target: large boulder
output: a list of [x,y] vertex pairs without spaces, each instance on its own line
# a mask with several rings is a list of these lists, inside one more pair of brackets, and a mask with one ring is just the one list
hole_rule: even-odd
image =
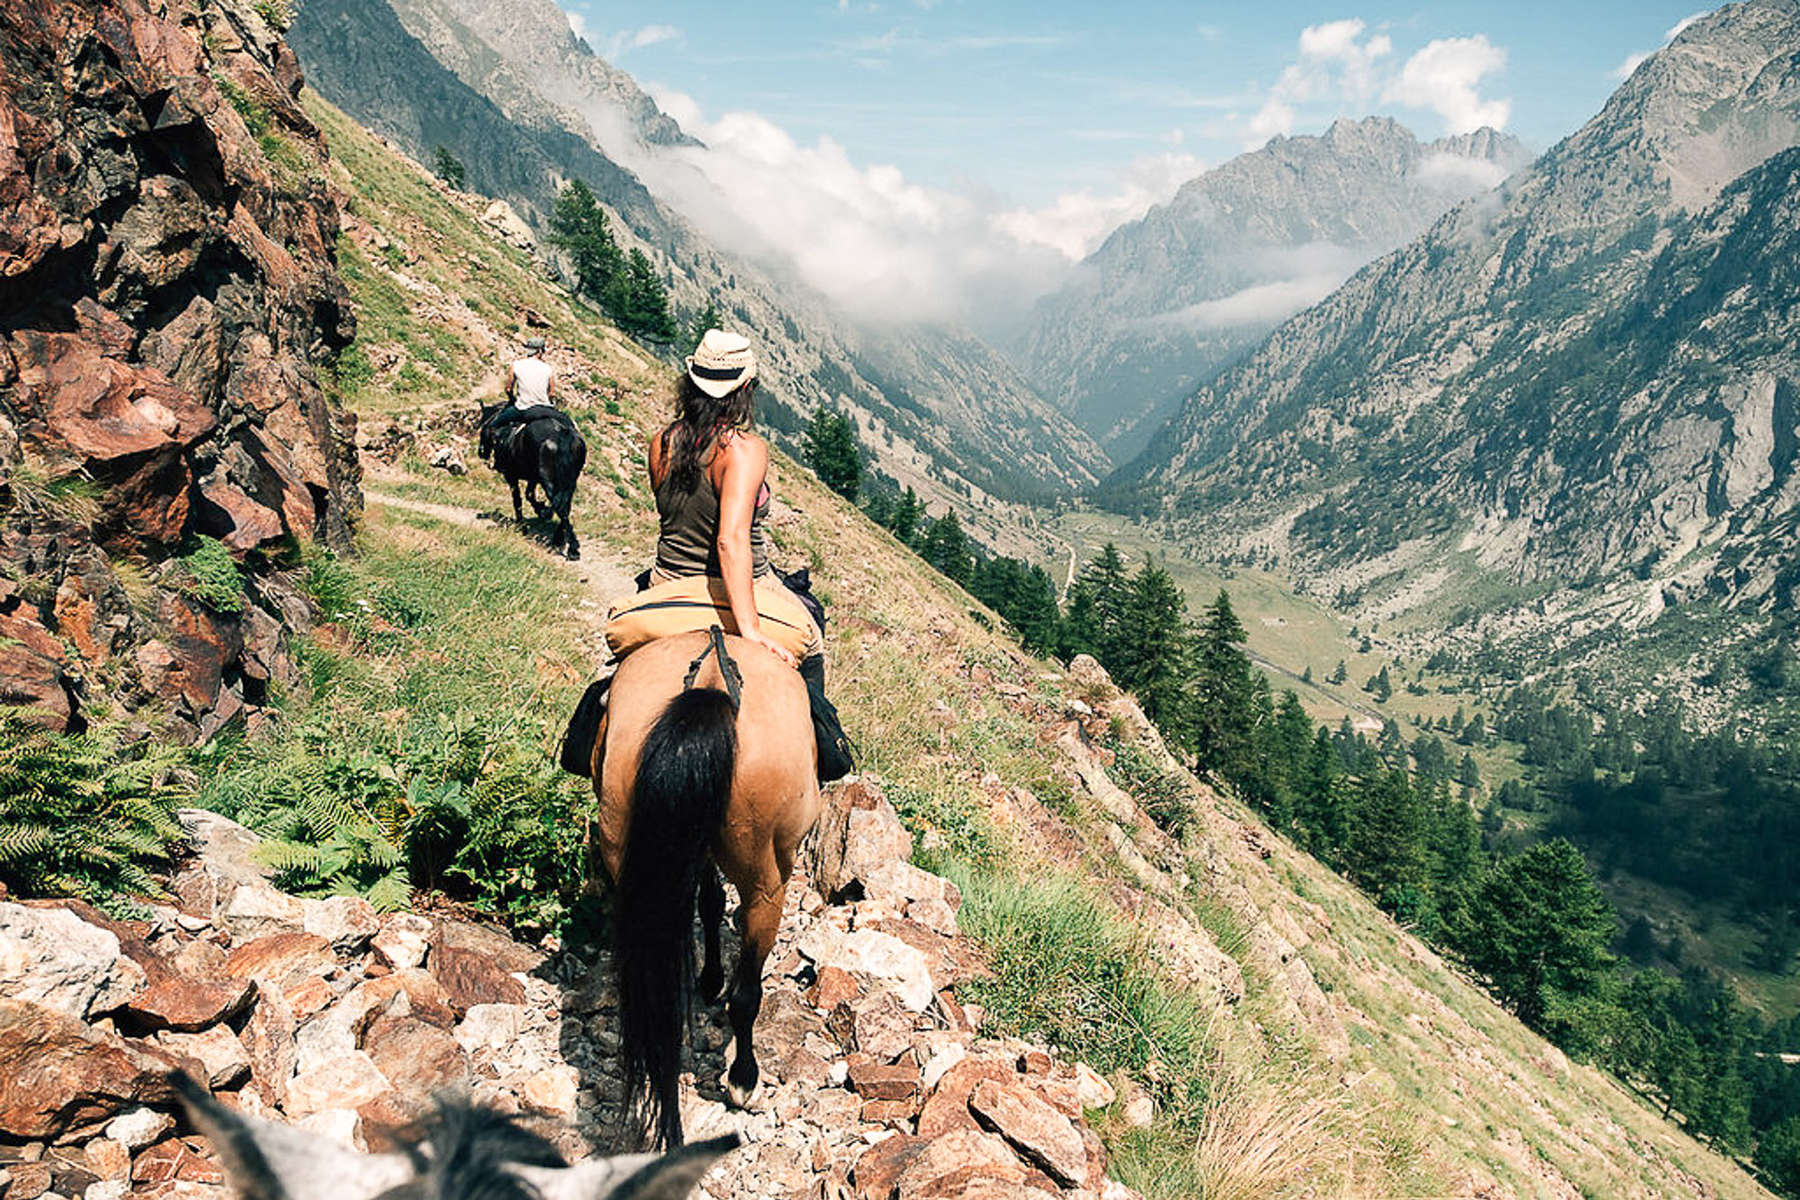
[[69,909],[32,907],[0,901],[0,995],[45,1006],[80,1019],[113,1011],[146,986],[144,970],[122,951],[118,936],[109,930],[91,925]]
[[193,1064],[165,1051],[92,1028],[67,1012],[20,1000],[0,998],[0,1134],[17,1139],[59,1138],[97,1130],[111,1119],[142,1104],[171,1104],[175,1100],[167,1079],[172,1071]]

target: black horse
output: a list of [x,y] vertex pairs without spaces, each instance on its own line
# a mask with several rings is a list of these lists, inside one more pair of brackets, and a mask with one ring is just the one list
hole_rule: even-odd
[[[529,500],[539,519],[550,518],[554,526],[549,548],[563,549],[570,560],[580,559],[580,548],[569,517],[574,491],[586,461],[587,449],[584,439],[568,415],[548,406],[524,410],[524,419],[495,431],[489,422],[507,403],[503,402],[481,406],[479,452],[510,484],[515,517],[522,525],[521,482],[525,485],[524,499]],[[541,486],[544,498],[541,502],[536,493]]]

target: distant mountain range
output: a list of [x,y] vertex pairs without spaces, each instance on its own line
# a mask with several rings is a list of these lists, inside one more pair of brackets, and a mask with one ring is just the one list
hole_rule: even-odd
[[875,332],[847,318],[816,292],[716,245],[624,161],[661,147],[698,144],[625,75],[594,54],[551,0],[301,0],[289,35],[314,89],[422,162],[443,145],[465,164],[470,189],[507,200],[542,232],[559,188],[570,178],[584,179],[612,212],[622,241],[643,248],[658,267],[678,307],[694,312],[714,300],[730,322],[757,337],[774,403],[773,423],[791,435],[818,402],[847,408],[881,472],[917,487],[938,512],[954,502],[980,534],[1004,528],[1007,502],[1040,500],[1092,487],[1111,465],[1092,439],[1038,396],[1006,359],[971,334],[955,329],[906,327]]
[[1412,243],[1376,261],[1188,398],[1147,452],[1108,484],[1111,502],[1298,562],[1338,586],[1409,591],[1421,604],[1476,574],[1528,592],[1625,578],[1642,580],[1645,617],[1670,599],[1699,594],[1792,606],[1800,599],[1795,456],[1800,433],[1800,97],[1800,2],[1749,0],[1701,19],[1638,68],[1589,123],[1497,189],[1460,204]]
[[1120,462],[1132,458],[1190,394],[1291,314],[1323,298],[1359,267],[1420,233],[1457,202],[1495,185],[1531,157],[1516,139],[1489,129],[1424,144],[1392,118],[1373,117],[1360,121],[1338,120],[1323,136],[1280,137],[1192,179],[1167,203],[1114,231],[1062,288],[1040,301],[1015,353],[1021,368],[1047,398],[1102,442]]

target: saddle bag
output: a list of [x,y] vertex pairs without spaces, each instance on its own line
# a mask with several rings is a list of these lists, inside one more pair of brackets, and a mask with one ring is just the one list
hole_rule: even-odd
[[591,683],[585,691],[565,730],[559,752],[559,763],[563,770],[583,778],[590,777],[594,750],[605,711],[607,694],[611,680],[609,676]]

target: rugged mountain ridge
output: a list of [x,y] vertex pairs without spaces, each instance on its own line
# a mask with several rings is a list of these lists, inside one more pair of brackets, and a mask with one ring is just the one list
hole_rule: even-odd
[[[360,505],[353,420],[321,385],[317,367],[350,340],[355,324],[333,258],[339,214],[322,184],[323,143],[298,104],[299,64],[249,2],[173,3],[153,10],[134,0],[0,4],[0,482],[4,484],[0,548],[0,669],[7,703],[32,706],[48,724],[79,731],[96,715],[150,706],[186,735],[205,734],[266,697],[270,683],[289,674],[286,632],[307,621],[307,605],[274,567],[290,563],[299,539],[343,546]],[[182,557],[200,536],[215,538],[249,571],[248,588],[222,549],[200,560]]]
[[621,72],[608,66],[570,32],[565,17],[549,0],[406,0],[367,5],[338,0],[303,0],[291,36],[321,94],[417,158],[445,145],[467,164],[471,187],[506,199],[541,230],[559,187],[567,178],[585,178],[618,219],[626,243],[641,246],[661,270],[677,305],[696,311],[709,300],[756,336],[766,358],[769,388],[786,415],[777,422],[790,433],[820,401],[847,408],[878,468],[942,506],[954,501],[991,537],[1004,521],[1006,500],[1044,498],[1088,486],[1107,469],[1107,459],[1090,438],[1037,397],[1006,360],[969,335],[939,330],[866,331],[840,317],[823,298],[711,243],[605,147],[617,131],[594,128],[601,115],[622,119],[634,144],[653,147],[692,141]]
[[1136,455],[1189,394],[1296,309],[1319,299],[1358,267],[1414,237],[1456,202],[1494,185],[1530,157],[1516,138],[1488,129],[1423,143],[1392,118],[1372,117],[1360,121],[1338,120],[1321,136],[1280,137],[1187,181],[1170,201],[1114,231],[1061,289],[1040,301],[1018,349],[1018,361],[1043,393],[1095,436],[1122,462]]
[[1116,481],[1177,521],[1235,512],[1234,547],[1295,556],[1330,588],[1361,589],[1380,577],[1402,607],[1431,601],[1461,575],[1480,575],[1541,592],[1570,581],[1613,582],[1641,617],[1653,616],[1667,598],[1706,592],[1741,601],[1795,603],[1792,552],[1796,419],[1791,147],[1800,141],[1800,6],[1790,0],[1749,0],[1699,21],[1635,72],[1590,122],[1496,192],[1461,205],[1415,242],[1372,265],[1192,398],[1154,446]]

